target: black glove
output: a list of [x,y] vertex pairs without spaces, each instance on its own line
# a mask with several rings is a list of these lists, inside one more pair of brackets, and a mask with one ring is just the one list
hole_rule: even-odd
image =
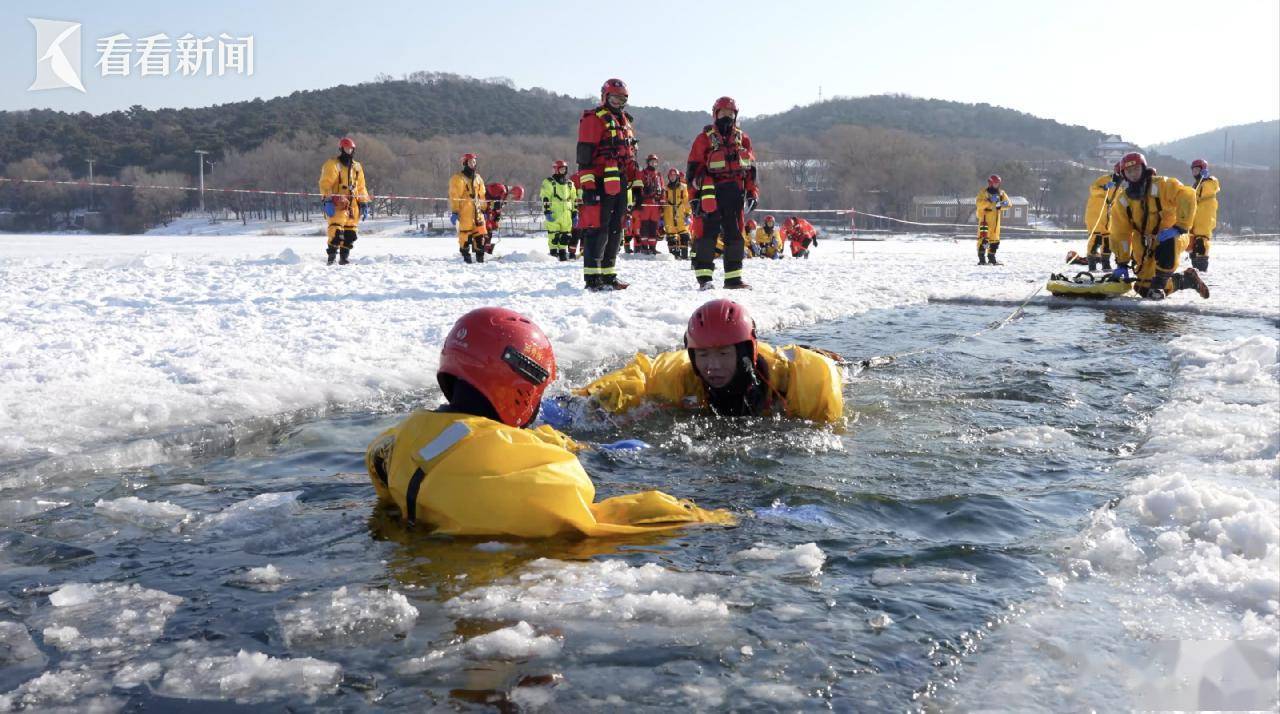
[[745,201],[745,212],[749,214],[754,211],[758,201],[755,197],[748,196]]
[[582,203],[585,205],[594,205],[599,204],[601,199],[599,189],[592,189],[582,191]]

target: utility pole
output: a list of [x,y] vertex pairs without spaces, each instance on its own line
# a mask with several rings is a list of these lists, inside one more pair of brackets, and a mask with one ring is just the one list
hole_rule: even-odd
[[200,210],[202,214],[205,210],[204,191],[204,174],[205,156],[210,152],[202,150],[194,150],[199,158],[199,182]]
[[88,210],[93,211],[93,185],[94,180],[93,165],[95,160],[91,158],[85,160],[88,164],[89,198],[89,206]]

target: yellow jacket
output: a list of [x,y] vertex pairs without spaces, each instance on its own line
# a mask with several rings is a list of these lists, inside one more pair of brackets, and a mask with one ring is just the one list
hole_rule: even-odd
[[990,194],[984,188],[977,196],[975,200],[976,210],[976,219],[979,227],[985,222],[988,227],[988,241],[997,243],[1000,239],[1000,229],[1002,216],[1007,207],[997,207],[997,203],[1001,201],[1008,202],[1010,197],[1001,189],[996,198],[992,199]]
[[1123,189],[1119,192],[1112,206],[1110,215],[1112,246],[1116,253],[1116,241],[1141,241],[1142,237],[1158,234],[1161,230],[1175,226],[1188,232],[1194,224],[1196,213],[1196,195],[1193,189],[1180,183],[1176,178],[1157,176],[1152,176],[1150,188],[1146,196],[1139,199],[1131,199]]
[[776,225],[771,234],[767,232],[764,226],[761,226],[756,229],[753,239],[755,243],[759,246],[763,255],[771,258],[782,252],[784,246],[779,229]]
[[[704,385],[695,372],[687,351],[682,349],[663,353],[654,358],[639,353],[627,366],[599,378],[585,387],[574,390],[575,394],[592,397],[606,409],[615,413],[631,410],[649,399],[671,405],[705,408],[707,404]],[[820,422],[834,422],[841,419],[843,407],[842,378],[839,369],[831,359],[814,351],[793,344],[779,349],[760,341],[758,348],[768,370],[768,380],[776,398],[781,397],[785,415]]]
[[428,522],[435,533],[469,536],[503,535],[533,538],[576,533],[588,536],[608,536],[655,532],[701,522],[732,524],[735,518],[725,510],[709,511],[655,490],[618,496],[594,504],[595,488],[573,451],[579,448],[571,439],[545,425],[535,430],[514,428],[484,417],[445,412],[419,411],[377,437],[366,451],[366,466],[380,501],[398,506],[406,522]]
[[[319,191],[325,198],[335,195],[345,196],[350,202],[349,217],[358,221],[360,208],[359,203],[370,201],[361,163],[353,159],[349,167],[343,164],[335,157],[324,161],[318,183]],[[348,217],[348,211],[338,211],[330,220],[341,220]]]
[[1110,227],[1109,210],[1105,210],[1113,201],[1120,187],[1116,186],[1107,190],[1106,185],[1112,182],[1112,174],[1105,174],[1094,181],[1090,187],[1084,215],[1084,226],[1086,230],[1098,235],[1108,235]]
[[1197,181],[1195,188],[1197,204],[1194,222],[1190,232],[1194,235],[1203,236],[1211,236],[1216,226],[1216,220],[1218,209],[1218,194],[1220,190],[1220,182],[1216,177],[1211,176]]
[[681,180],[674,189],[668,182],[663,193],[662,221],[664,233],[674,235],[687,232],[686,218],[691,214],[691,208],[689,202],[687,184]]
[[461,171],[450,177],[449,190],[450,212],[458,214],[457,230],[458,234],[483,234],[487,232],[483,212],[487,204],[484,179],[477,173],[469,180]]

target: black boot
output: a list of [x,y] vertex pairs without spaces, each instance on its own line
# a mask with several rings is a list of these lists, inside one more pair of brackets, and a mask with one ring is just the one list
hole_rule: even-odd
[[1109,256],[1104,255],[1100,260],[1100,265],[1102,270],[1107,271],[1111,271],[1112,269],[1111,261]]
[[588,274],[584,276],[585,289],[589,291],[596,291],[600,290],[600,275]]
[[1088,270],[1091,272],[1096,270],[1100,259],[1089,255],[1088,260]]
[[337,250],[333,248],[328,248],[326,252],[327,256],[327,265],[333,265],[335,262],[337,254]]
[[566,262],[569,258],[567,250],[562,248],[556,251],[556,254],[560,262]]
[[349,256],[350,250],[346,248],[342,248],[339,255],[338,265],[345,265],[349,264]]
[[470,264],[473,262],[472,256],[470,251],[466,247],[459,250],[461,254],[465,263]]
[[983,246],[980,245],[978,248],[978,265],[982,266],[987,264],[986,258],[986,254]]
[[997,261],[996,256],[996,252],[998,248],[998,244],[993,244],[989,246],[988,252],[987,259],[989,265],[1001,265],[1001,263]]
[[1209,260],[1207,255],[1197,255],[1193,254],[1190,259],[1193,267],[1198,271],[1208,272]]

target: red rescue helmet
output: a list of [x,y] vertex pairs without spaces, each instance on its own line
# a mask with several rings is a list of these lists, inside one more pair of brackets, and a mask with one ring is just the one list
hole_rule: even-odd
[[515,201],[522,201],[524,194],[524,187],[521,185],[514,185],[509,188],[507,194],[508,200]]
[[739,112],[737,104],[733,98],[726,96],[722,96],[713,103],[712,116],[713,121],[718,117],[718,113],[723,109],[728,109],[732,110],[735,120]]
[[766,225],[771,225],[775,223],[775,217],[771,214],[765,216],[763,220]]
[[988,177],[988,187],[997,187],[1003,182],[1000,176],[996,174],[993,174]]
[[755,323],[743,305],[726,299],[718,299],[709,302],[696,309],[689,321],[684,341],[686,348],[690,350],[730,346],[750,341],[752,362],[756,361],[757,351]]
[[1197,158],[1191,162],[1191,168],[1194,173],[1201,174],[1207,173],[1209,168],[1207,161],[1201,158]]
[[353,152],[356,147],[355,142],[349,137],[342,137],[339,142],[339,148],[340,150],[351,149]]
[[669,181],[676,181],[683,177],[683,172],[673,167],[669,169],[667,173],[667,177]]
[[503,184],[499,182],[493,182],[486,185],[486,194],[489,199],[500,199],[505,198],[507,191],[507,187]]
[[660,157],[656,153],[652,153],[647,156],[645,160],[646,164],[651,161],[656,162],[660,160]]
[[1139,152],[1131,152],[1124,155],[1118,164],[1119,168],[1122,173],[1129,168],[1136,165],[1145,170],[1148,165],[1144,155]]
[[567,171],[568,165],[566,161],[562,160],[556,160],[553,164],[553,174],[556,174],[563,170]]
[[488,400],[504,424],[517,427],[527,426],[536,415],[542,394],[557,375],[555,358],[551,344],[541,329],[528,318],[510,309],[487,307],[470,311],[458,319],[445,340],[441,353],[437,379],[447,399],[451,396],[457,380],[466,381]]
[[470,161],[478,161],[478,154],[472,153],[464,153],[461,158],[461,162],[464,166]]
[[600,96],[601,104],[606,104],[608,95],[621,95],[624,99],[629,99],[629,93],[626,84],[622,80],[615,78],[610,78],[604,82],[601,88],[601,94]]
[[745,224],[745,229],[748,231],[754,231],[758,226],[757,222],[753,219],[748,219]]

